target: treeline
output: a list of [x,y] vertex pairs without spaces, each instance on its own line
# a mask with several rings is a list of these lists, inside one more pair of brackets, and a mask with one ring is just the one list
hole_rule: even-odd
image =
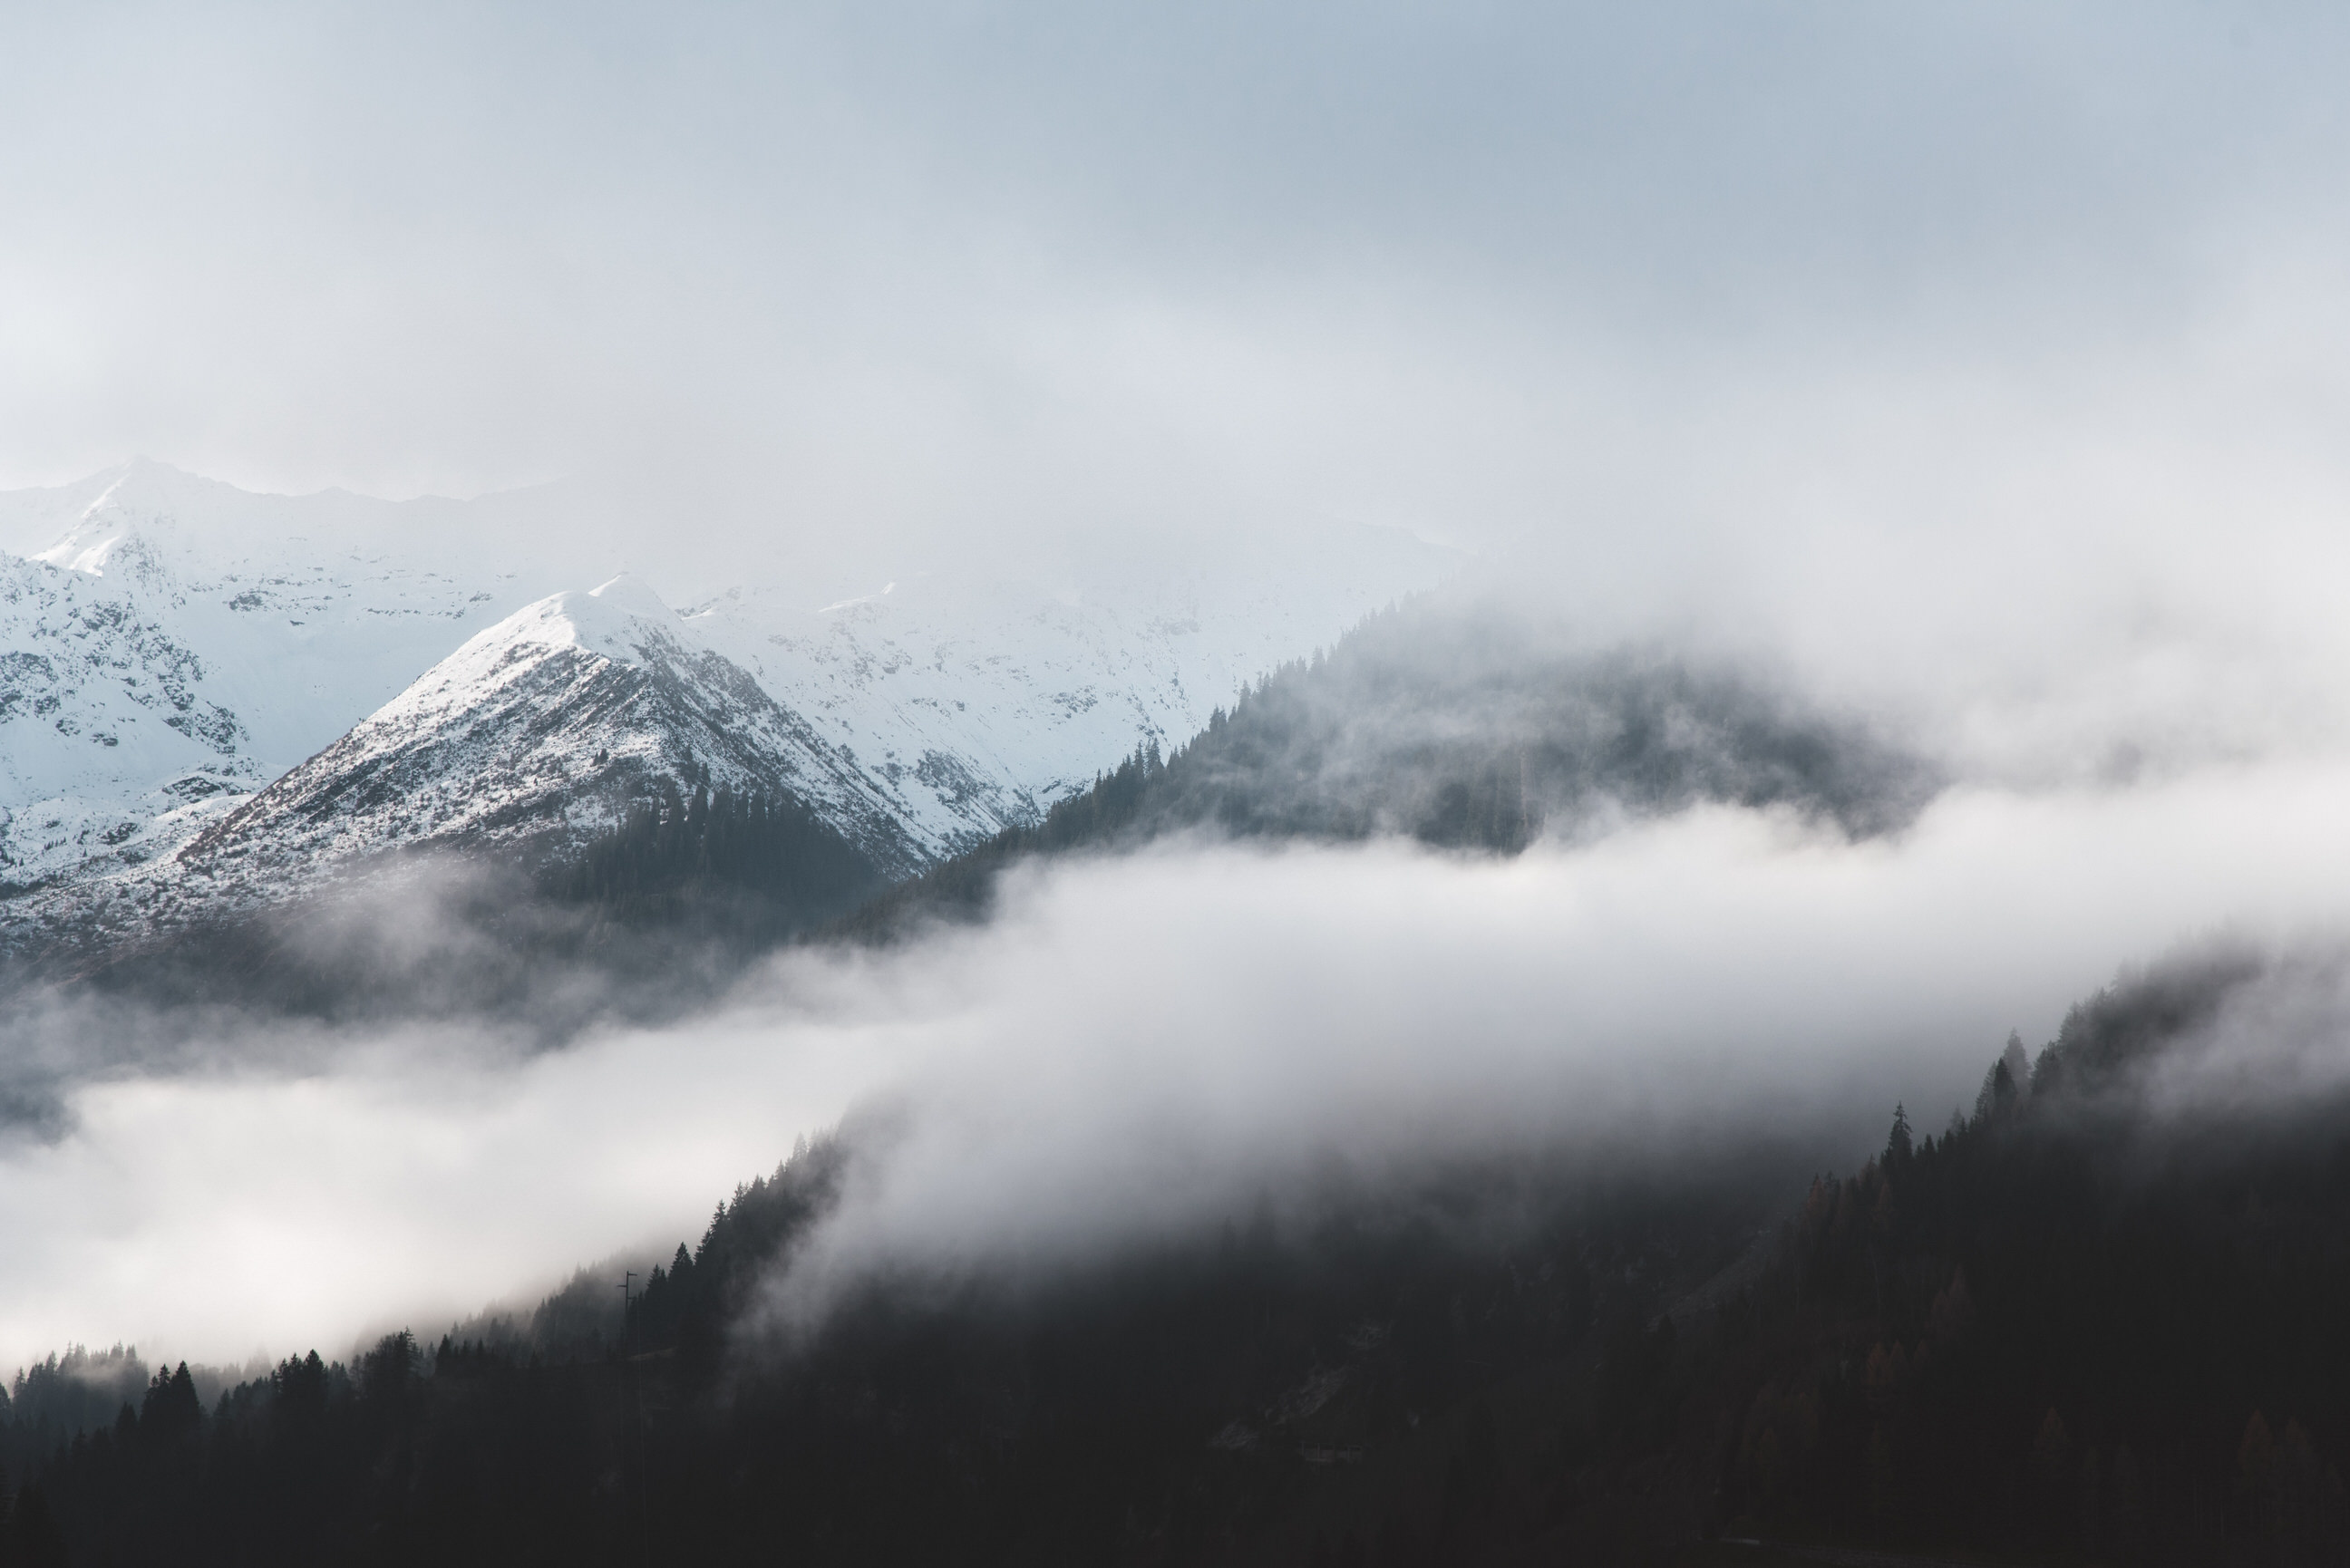
[[851,935],[887,934],[920,914],[966,915],[985,909],[998,871],[1028,855],[1124,847],[1175,833],[1344,843],[1392,835],[1450,849],[1514,855],[1548,829],[1565,832],[1611,811],[1652,815],[1710,801],[1800,811],[1856,836],[1886,832],[1908,822],[1939,785],[1935,770],[1856,722],[1811,709],[1739,677],[1631,650],[1599,655],[1558,649],[1510,618],[1440,598],[1418,601],[1372,616],[1329,651],[1280,668],[1213,712],[1203,732],[1166,754],[1155,738],[1031,826],[1014,828],[883,896],[842,924]]
[[1412,1564],[1677,1562],[1711,1538],[1767,1539],[2034,1563],[2295,1565],[2350,1557],[2350,1106],[2324,1098],[2281,1109],[2157,1117],[2137,1090],[2263,970],[2226,958],[2163,970],[2085,1002],[2035,1061],[2016,1042],[1990,1065],[1975,1106],[1929,1134],[1898,1108],[1883,1148],[1849,1175],[1810,1175],[1810,1150],[1753,1139],[1617,1158],[1489,1156],[1388,1183],[1291,1192],[1191,1234],[1112,1249],[1065,1268],[976,1267],[851,1280],[823,1314],[795,1315],[775,1284],[863,1158],[854,1139],[826,1139],[734,1195],[609,1318],[570,1301],[615,1297],[617,1280],[586,1280],[542,1310],[537,1333],[386,1340],[342,1365],[305,1356],[203,1405],[176,1368],[112,1417],[69,1436],[14,1412],[0,1453],[25,1488],[1,1536],[14,1551],[84,1563],[707,1562]]
[[15,986],[54,985],[165,1011],[221,1005],[343,1022],[430,1016],[505,1019],[557,1042],[602,1021],[662,1021],[707,1004],[764,952],[854,908],[886,884],[868,859],[787,793],[712,788],[708,766],[688,761],[675,774],[633,780],[639,789],[607,826],[529,864],[493,855],[427,857],[409,874],[332,889],[286,906],[212,920],[152,943],[104,950],[56,974],[0,975],[0,997]]
[[2221,959],[2164,971],[2077,1007],[2056,1040],[2030,1063],[2018,1042],[1991,1067],[1973,1116],[1920,1140],[1899,1116],[1883,1154],[1852,1177],[1814,1183],[1768,1284],[1725,1319],[1716,1386],[1730,1438],[1718,1450],[1731,1511],[1771,1530],[1925,1545],[1964,1545],[2094,1563],[2316,1563],[2350,1560],[2350,1503],[2341,1480],[2350,1439],[2350,1116],[2340,1100],[2154,1122],[2137,1076],[2258,971],[2248,960]]
[[[822,1148],[737,1191],[672,1277],[666,1270],[635,1308],[660,1320],[662,1333],[585,1334],[567,1291],[534,1314],[537,1334],[421,1345],[403,1330],[346,1364],[309,1353],[225,1391],[206,1412],[184,1363],[93,1418],[88,1402],[120,1392],[117,1363],[36,1366],[19,1376],[14,1409],[0,1400],[0,1461],[28,1483],[12,1497],[0,1480],[0,1564],[121,1563],[632,1563],[691,1561],[678,1552],[687,1539],[704,1550],[712,1520],[679,1518],[670,1465],[726,1450],[723,1423],[704,1434],[707,1411],[678,1409],[681,1392],[715,1390],[726,1322],[742,1309],[753,1282],[830,1190],[831,1157]],[[748,1513],[717,1522],[725,1540],[775,1528]],[[52,1407],[61,1397],[78,1400],[62,1423]],[[658,1478],[661,1508],[650,1512]]]
[[1084,794],[1055,807],[1029,839],[1037,849],[1069,849],[1200,826],[1235,836],[1347,840],[1393,833],[1439,846],[1516,852],[1555,818],[1575,820],[1607,806],[1661,813],[1711,799],[1752,807],[1783,805],[1825,818],[1859,836],[1906,823],[1935,787],[1931,770],[1860,727],[1731,675],[1631,650],[1600,654],[1558,649],[1506,615],[1430,598],[1373,615],[1326,655],[1289,664],[1261,680],[1162,764],[1151,744]]
[[[45,1452],[13,1433],[12,1464],[31,1479],[16,1534],[64,1543],[75,1563],[1169,1563],[1222,1558],[1306,1563],[1348,1542],[1379,1541],[1392,1561],[1481,1560],[1529,1532],[1565,1543],[1648,1540],[1652,1504],[1693,1534],[1690,1500],[1663,1495],[1595,1513],[1553,1488],[1527,1509],[1513,1474],[1525,1444],[1560,1457],[1559,1412],[1579,1407],[1579,1432],[1610,1422],[1607,1377],[1577,1371],[1592,1345],[1647,1345],[1643,1324],[1659,1293],[1734,1256],[1759,1218],[1751,1180],[1574,1179],[1519,1167],[1451,1175],[1405,1202],[1333,1203],[1303,1219],[1259,1209],[1192,1238],[1142,1247],[1066,1273],[866,1281],[815,1324],[759,1328],[777,1265],[832,1207],[851,1149],[827,1141],[739,1192],[634,1298],[619,1335],[561,1358],[526,1344],[386,1339],[346,1366],[304,1356],[191,1416],[181,1395],[159,1396]],[[1488,1221],[1532,1198],[1542,1216],[1497,1250]],[[1613,1463],[1615,1438],[1579,1438]]]
[[148,1383],[148,1369],[132,1348],[118,1345],[96,1353],[78,1345],[18,1371],[9,1386],[0,1390],[0,1412],[36,1449],[68,1440],[78,1432],[112,1423],[120,1407],[137,1401]]
[[691,921],[725,926],[748,937],[773,938],[836,914],[880,888],[881,879],[865,857],[800,802],[785,794],[712,789],[707,766],[688,763],[681,777],[663,776],[655,792],[629,801],[619,821],[576,849],[545,877],[545,884],[557,898],[630,926]]

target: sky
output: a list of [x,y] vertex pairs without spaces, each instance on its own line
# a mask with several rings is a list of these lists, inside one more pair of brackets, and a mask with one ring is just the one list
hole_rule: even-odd
[[[462,493],[571,478],[587,500],[704,547],[903,555],[1353,519],[1494,549],[1555,547],[1579,569],[1656,584],[1774,555],[1819,571],[1852,537],[2068,535],[2092,549],[2123,529],[2205,527],[2250,477],[2283,505],[2339,505],[2345,126],[2336,94],[2348,24],[2324,6],[1934,5],[1873,9],[1835,1],[1742,5],[1197,5],[140,6],[0,8],[0,485],[59,482],[138,453],[259,489]],[[2137,483],[2111,472],[2116,444],[2160,459]]]
[[2316,727],[2347,732],[2330,675],[2350,650],[2327,586],[2349,567],[2349,128],[2338,100],[2350,26],[2334,8],[2262,4],[1740,5],[826,5],[0,7],[0,487],[63,482],[139,454],[260,490],[460,494],[552,483],[501,523],[539,547],[707,587],[710,572],[847,593],[973,564],[1159,559],[1344,522],[1390,524],[1477,554],[1594,636],[1706,640],[1965,743],[2010,772],[2075,773],[2169,744],[2239,753]]
[[[1045,1075],[1144,994],[1175,1022],[1136,1043],[1143,1084],[1202,1107],[1170,1158],[1269,1158],[1336,1064],[1293,1030],[1206,1089],[1254,1092],[1248,1116],[1185,1097],[1183,1030],[1236,957],[1336,910],[1353,944],[1304,950],[1287,999],[1340,996],[1367,952],[1420,985],[1396,1012],[1423,1044],[1360,1082],[1365,1117],[1444,1087],[1478,1112],[1516,1103],[1522,1033],[1460,1061],[1439,1023],[1488,995],[1617,1024],[1550,1067],[1604,1098],[1643,1052],[1700,1081],[1722,1029],[1769,1024],[1731,1085],[1792,1084],[1836,1106],[1964,1090],[2011,1025],[2037,1038],[2117,967],[2225,929],[2334,932],[2350,654],[2350,20],[2336,7],[2247,4],[1131,5],[35,6],[0,1],[0,488],[61,483],[139,454],[260,490],[460,494],[552,485],[515,524],[552,550],[598,528],[756,576],[894,577],[942,561],[1201,550],[1344,522],[1388,524],[1465,550],[1594,639],[1658,638],[1773,667],[1960,762],[1964,787],[1896,845],[1818,846],[1768,822],[1703,817],[1502,867],[1338,855],[1154,870],[1119,892],[1078,877],[1034,890],[1028,923],[840,985],[823,1018],[754,999],[691,1038],[622,1036],[521,1063],[463,1038],[339,1040],[319,1067],[88,1085],[65,1137],[0,1150],[14,1254],[48,1260],[0,1283],[0,1364],[73,1334],[225,1360],[351,1332],[387,1303],[452,1314],[646,1234],[690,1231],[713,1197],[871,1094],[949,1104],[973,1042],[1026,1042]],[[974,1193],[1024,1193],[1133,1139],[1138,1096],[1108,1092]],[[915,1236],[952,1211],[955,1121],[869,1209],[871,1233]],[[1071,999],[1047,986],[1102,929],[1152,932],[1155,968]],[[1448,909],[1494,942],[1418,965]],[[1219,933],[1198,877],[1258,911]],[[329,1259],[317,1270],[220,1267],[220,1259]]]

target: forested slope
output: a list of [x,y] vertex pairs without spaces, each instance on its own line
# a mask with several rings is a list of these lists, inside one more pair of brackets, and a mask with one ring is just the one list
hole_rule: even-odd
[[1371,618],[1326,654],[1267,675],[1171,754],[1149,742],[1033,826],[1015,829],[902,883],[786,789],[733,788],[692,759],[636,774],[608,828],[531,855],[487,848],[384,857],[366,873],[290,905],[210,920],[149,940],[112,937],[0,973],[0,989],[61,983],[161,1005],[222,1004],[329,1018],[479,1014],[522,1018],[556,1038],[599,1018],[671,1016],[721,992],[747,962],[785,940],[888,935],[930,916],[982,912],[1003,867],[1035,855],[1117,850],[1185,833],[1259,841],[1357,842],[1388,836],[1467,852],[1514,854],[1545,833],[1570,836],[1706,802],[1787,810],[1856,837],[1898,830],[1939,787],[1936,769],[1862,724],[1742,678],[1646,653],[1565,651],[1514,619],[1458,598],[1430,596]]
[[1856,838],[1897,830],[1914,818],[1942,782],[1936,768],[1862,723],[1728,672],[1634,649],[1598,653],[1564,649],[1513,616],[1469,599],[1435,594],[1373,616],[1326,654],[1277,670],[1213,714],[1208,729],[1169,755],[1149,743],[1032,827],[1015,829],[884,895],[844,927],[858,935],[884,934],[921,915],[983,909],[997,872],[1027,856],[1128,847],[1184,832],[1252,840],[1346,842],[1396,836],[1439,847],[1514,855],[1543,834],[1590,832],[1616,818],[1659,815],[1705,802],[1793,811]]
[[423,1345],[397,1335],[345,1366],[303,1357],[201,1409],[182,1376],[161,1372],[133,1409],[75,1438],[21,1415],[6,1428],[20,1542],[69,1544],[76,1562],[900,1562],[1366,1563],[1671,1561],[1711,1535],[1844,1542],[2012,1562],[2278,1564],[2337,1561],[2350,1542],[2341,1474],[2350,1433],[2350,1118],[2339,1098],[2180,1118],[2142,1089],[2264,970],[2245,959],[2164,969],[2085,1002],[2034,1064],[2016,1048],[1992,1065],[1974,1111],[1922,1137],[1900,1114],[1882,1151],[1846,1176],[1804,1173],[1805,1149],[1762,1142],[1662,1149],[1597,1168],[1569,1157],[1493,1158],[1234,1214],[1198,1233],[1106,1250],[1066,1270],[994,1268],[867,1279],[809,1334],[778,1333],[760,1310],[777,1272],[831,1209],[858,1146],[828,1140],[737,1193],[617,1319],[594,1321],[614,1281],[588,1280],[542,1311],[540,1326]]
[[530,1027],[556,1041],[600,1020],[666,1018],[704,1004],[760,955],[854,909],[889,885],[879,867],[788,792],[742,792],[712,784],[709,771],[691,763],[640,787],[612,826],[558,856],[436,854],[380,864],[370,877],[277,908],[203,922],[158,940],[104,949],[86,962],[65,954],[0,976],[0,990],[52,985],[156,1008],[211,1005],[340,1021],[424,1016],[485,1018]]

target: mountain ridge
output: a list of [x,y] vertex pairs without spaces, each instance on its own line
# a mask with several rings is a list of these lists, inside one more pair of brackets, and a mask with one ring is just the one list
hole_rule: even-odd
[[[25,952],[68,930],[157,929],[289,897],[385,851],[574,838],[620,821],[628,802],[705,778],[743,796],[780,792],[803,799],[884,877],[907,875],[1041,815],[1141,739],[1188,735],[1231,689],[1449,570],[1451,557],[1404,535],[1357,530],[1322,554],[1263,555],[1121,582],[1114,572],[1054,585],[1005,573],[910,578],[810,609],[792,587],[743,586],[676,613],[647,586],[611,590],[658,639],[530,655],[533,701],[556,704],[536,731],[494,671],[450,664],[476,639],[555,599],[595,616],[617,607],[515,561],[473,502],[267,496],[143,462],[48,491],[0,494],[0,540],[48,535],[45,547],[0,561],[0,950]],[[614,714],[631,703],[677,728],[658,742],[640,726],[588,745],[590,710]],[[594,676],[581,659],[612,652],[632,670],[656,641],[663,650],[636,676]],[[390,519],[434,550],[384,545]],[[600,753],[616,767],[598,790],[580,783]],[[436,712],[421,706],[432,671],[451,689]],[[422,792],[404,811],[391,811],[394,777]],[[490,768],[499,782],[458,790],[467,767]],[[233,874],[246,860],[277,867],[271,877]],[[263,843],[265,821],[290,835],[275,851]],[[433,752],[426,730],[454,725]]]

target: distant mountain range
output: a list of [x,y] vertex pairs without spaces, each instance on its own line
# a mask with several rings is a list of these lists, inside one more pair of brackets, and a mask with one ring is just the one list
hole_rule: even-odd
[[1249,679],[1335,639],[1368,612],[1445,577],[1455,557],[1396,531],[1347,527],[1253,557],[1070,584],[1022,579],[903,580],[845,603],[809,604],[785,585],[747,583],[681,611],[643,583],[503,547],[494,502],[261,495],[144,461],[67,486],[1,495],[0,579],[0,947],[21,952],[67,929],[112,939],[274,905],[420,846],[559,857],[624,820],[630,800],[683,786],[785,796],[806,806],[887,879],[916,872],[1042,815],[1139,746],[1188,738]]
[[1334,843],[1403,837],[1448,850],[1514,855],[1545,836],[1573,840],[1709,803],[1783,812],[1856,840],[1907,827],[1949,782],[1941,767],[1860,722],[1736,670],[1691,664],[1650,649],[1586,650],[1469,592],[1438,592],[1372,616],[1322,655],[1292,662],[1253,685],[1180,748],[1145,744],[1087,790],[865,903],[835,929],[861,940],[889,937],[935,919],[984,915],[1000,868],[1036,855],[1116,852],[1175,836]]

